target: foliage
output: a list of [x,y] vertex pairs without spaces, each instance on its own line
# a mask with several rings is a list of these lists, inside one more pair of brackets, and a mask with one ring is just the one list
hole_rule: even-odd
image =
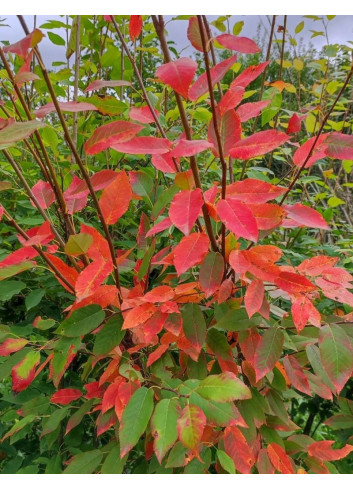
[[[51,21],[30,33],[21,17],[26,38],[0,49],[3,76],[0,127],[1,164],[0,349],[0,465],[3,473],[352,473],[353,429],[353,334],[351,174],[353,155],[350,48],[328,44],[320,57],[298,55],[296,38],[306,21],[297,26],[292,36],[280,25],[281,43],[269,38],[269,51],[241,35],[242,21],[229,30],[229,16],[220,17],[209,26],[206,16],[188,17],[187,35],[197,56],[180,56],[166,37],[163,16],[73,16],[65,21]],[[66,45],[68,64],[57,62],[48,72],[39,51],[44,32],[53,44]],[[326,28],[332,16],[314,18]],[[52,29],[66,28],[67,42]]]

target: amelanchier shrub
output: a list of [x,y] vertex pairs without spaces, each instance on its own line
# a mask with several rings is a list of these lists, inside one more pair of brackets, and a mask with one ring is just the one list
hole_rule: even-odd
[[[53,309],[60,312],[17,324],[8,313],[8,325],[1,325],[0,366],[3,379],[1,409],[1,459],[5,460],[27,451],[28,460],[19,472],[74,473],[337,473],[336,462],[353,452],[353,403],[347,391],[353,368],[351,276],[334,253],[312,253],[309,246],[294,254],[287,239],[298,231],[329,237],[331,227],[320,212],[302,201],[301,176],[318,161],[353,161],[353,136],[330,128],[346,114],[345,96],[353,71],[348,62],[337,75],[337,88],[329,103],[279,116],[273,98],[263,97],[271,50],[266,60],[242,68],[238,61],[260,52],[253,40],[226,32],[213,37],[205,16],[188,17],[187,36],[198,57],[178,56],[166,35],[163,16],[76,16],[72,27],[67,56],[75,52],[76,72],[74,90],[68,81],[74,72],[66,67],[48,73],[40,53],[41,29],[30,32],[20,16],[26,38],[0,49],[2,67],[0,148],[2,152],[2,241],[8,245],[0,263],[1,292],[11,297],[26,285],[21,280],[36,281],[39,296],[27,300],[35,305],[54,287]],[[318,436],[295,423],[293,407],[311,399],[328,403],[335,413],[322,421],[327,428]],[[260,166],[274,169],[286,163],[290,170],[280,181],[273,172],[259,172]],[[274,97],[288,84],[280,79],[271,84]],[[308,116],[316,118],[311,133],[303,124]],[[62,37],[47,31],[52,43],[62,44]],[[10,377],[13,394],[6,390]],[[284,62],[282,49],[280,78]]]

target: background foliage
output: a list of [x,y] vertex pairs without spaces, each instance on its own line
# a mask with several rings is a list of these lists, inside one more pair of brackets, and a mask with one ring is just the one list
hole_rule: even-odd
[[[229,16],[220,17],[209,25],[204,17],[176,16],[171,22],[188,21],[188,38],[194,50],[191,59],[179,54],[160,16],[63,16],[61,21],[52,19],[30,34],[21,18],[27,37],[16,44],[1,46],[0,144],[1,148],[0,309],[0,468],[3,473],[353,473],[353,418],[352,275],[352,69],[352,47],[330,44],[328,33],[332,16],[311,16],[318,25],[312,36],[326,36],[327,45],[319,53],[299,42],[305,19],[289,33],[285,17],[272,18],[274,37],[265,38],[259,29],[254,42],[241,36],[242,21],[230,28]],[[46,69],[39,52],[43,34],[55,45],[65,45],[67,58]],[[212,66],[226,66],[217,80]],[[64,27],[66,39],[55,32]]]

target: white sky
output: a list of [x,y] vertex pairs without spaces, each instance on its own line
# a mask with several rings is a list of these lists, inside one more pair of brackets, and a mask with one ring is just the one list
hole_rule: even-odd
[[[329,22],[328,30],[329,40],[331,44],[339,43],[348,45],[353,48],[353,44],[348,44],[349,40],[353,42],[353,15],[339,15]],[[305,43],[312,42],[315,48],[320,49],[326,42],[325,37],[319,36],[311,39],[312,34],[311,30],[321,31],[323,30],[321,22],[304,18],[299,15],[288,15],[287,28],[290,34],[294,36],[294,30],[297,24],[303,20],[305,21],[305,26],[301,33],[297,35],[298,40],[301,36]],[[240,35],[252,38],[255,37],[257,25],[261,22],[263,26],[269,30],[269,20],[270,16],[260,15],[233,15],[230,21],[231,26],[240,20],[244,21],[244,26]],[[4,24],[8,24],[8,26],[0,26],[0,41],[7,40],[11,43],[16,42],[24,36],[22,29],[16,16],[1,16],[0,12],[0,17],[5,19]],[[189,42],[186,37],[187,21],[174,21],[168,23],[167,27],[168,33],[168,38],[176,42],[178,51],[189,46]],[[52,61],[65,61],[65,46],[57,46],[51,43],[47,37],[40,43],[40,48],[45,61],[50,68]],[[65,17],[50,15],[37,15],[37,27],[39,27],[48,20],[53,19],[59,19],[65,22]],[[26,15],[25,18],[28,25],[29,29],[33,28],[34,15]],[[276,23],[277,26],[283,24],[283,16],[277,16]],[[65,30],[52,30],[65,38]],[[211,15],[207,15],[210,21],[215,19],[219,16]],[[172,16],[165,15],[166,21],[170,20]],[[183,54],[187,55],[189,51],[184,51]],[[214,27],[212,31],[217,32]]]

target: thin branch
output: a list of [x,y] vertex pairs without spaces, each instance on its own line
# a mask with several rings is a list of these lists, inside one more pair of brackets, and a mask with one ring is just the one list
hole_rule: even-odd
[[326,123],[339,100],[348,84],[353,74],[353,63],[344,83],[329,110],[321,123],[319,130],[312,145],[308,154],[291,183],[286,192],[283,196],[281,200],[279,205],[282,205],[286,199],[288,195],[294,186],[301,174],[304,170],[307,163],[311,157]]
[[[76,19],[76,38],[75,61],[75,66],[74,85],[74,89],[73,98],[74,102],[77,102],[78,92],[79,73],[80,61],[80,36],[81,16],[77,14]],[[77,146],[77,142],[78,120],[78,115],[76,111],[73,115],[73,141],[76,147]]]
[[[36,56],[44,78],[46,83],[63,129],[66,141],[79,167],[88,188],[97,211],[98,216],[102,225],[109,247],[112,261],[115,280],[119,295],[119,299],[122,300],[118,266],[114,246],[101,208],[98,199],[94,190],[88,173],[83,163],[70,135],[67,125],[59,104],[49,76],[39,51],[37,47],[33,48],[33,49]],[[20,14],[18,17],[25,32],[28,36],[29,31],[24,19]]]
[[[59,279],[75,294],[75,290],[74,288],[61,273],[54,264],[51,263],[44,254],[41,248],[36,245],[31,245],[38,253],[41,257],[47,264],[57,277]],[[10,225],[16,229],[22,237],[28,241],[31,238],[27,234],[16,222],[5,208],[3,206],[3,214],[7,219]]]

